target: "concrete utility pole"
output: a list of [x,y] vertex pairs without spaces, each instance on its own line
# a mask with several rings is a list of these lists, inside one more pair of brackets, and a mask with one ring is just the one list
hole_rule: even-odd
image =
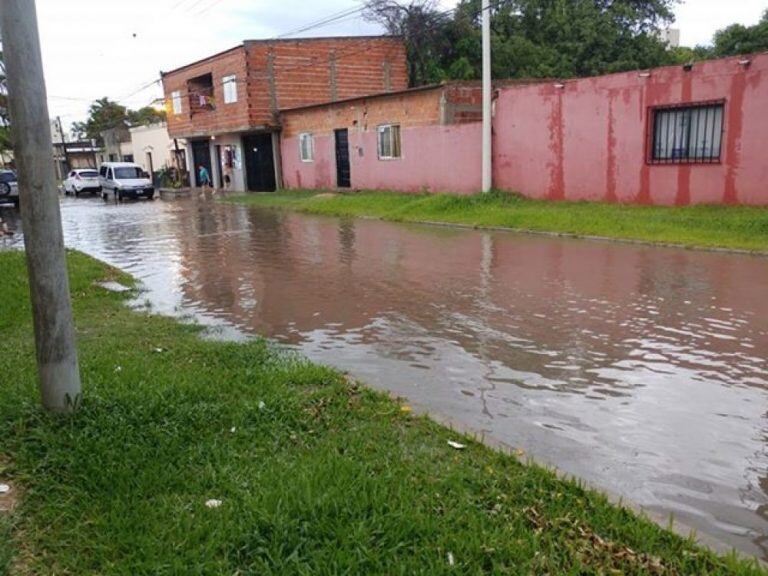
[[29,277],[40,387],[43,406],[52,411],[72,411],[79,404],[81,389],[57,188],[55,183],[51,134],[35,6],[35,0],[0,0],[0,30],[3,40],[15,156],[19,175],[20,204]]
[[482,144],[482,193],[490,192],[492,185],[492,111],[491,53],[490,30],[490,22],[491,18],[490,7],[490,0],[482,0],[482,87],[483,93],[482,97],[483,105]]

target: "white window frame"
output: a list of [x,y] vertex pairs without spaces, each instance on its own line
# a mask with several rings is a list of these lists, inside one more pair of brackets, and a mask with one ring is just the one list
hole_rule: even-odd
[[[377,127],[377,151],[379,160],[396,160],[402,158],[402,138],[400,124],[382,124]],[[388,140],[389,150],[385,152],[382,139],[387,132],[389,133]],[[392,135],[397,134],[397,141]]]
[[[314,135],[308,132],[304,132],[299,134],[299,154],[301,162],[314,162],[314,153],[315,149],[314,144]],[[304,143],[308,142],[309,144],[308,148],[305,149]],[[305,151],[309,153],[305,156]]]
[[223,95],[224,104],[236,103],[238,99],[237,88],[237,79],[236,75],[233,74],[222,77]]
[[172,109],[174,114],[177,115],[182,114],[183,110],[182,106],[182,102],[181,91],[176,90],[171,93]]

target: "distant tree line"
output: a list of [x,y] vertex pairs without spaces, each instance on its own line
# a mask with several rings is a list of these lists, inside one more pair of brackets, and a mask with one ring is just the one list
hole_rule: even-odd
[[[493,61],[492,70],[494,78],[569,78],[640,69],[768,49],[768,11],[760,23],[751,27],[734,25],[717,32],[712,47],[670,48],[661,38],[660,32],[674,21],[673,9],[678,0],[491,0],[491,17]],[[481,75],[481,0],[460,0],[454,10],[441,10],[438,0],[366,0],[364,15],[367,19],[381,24],[389,33],[400,35],[405,39],[409,63],[409,78],[412,86],[450,79],[479,79]]]
[[730,56],[734,55],[755,53],[764,51],[768,51],[768,9],[766,9],[760,22],[752,26],[746,26],[739,24],[734,24],[718,31],[715,35],[711,46],[698,46],[694,48],[679,47],[675,52],[677,59],[681,62]]
[[131,110],[108,98],[104,97],[93,102],[89,108],[88,117],[84,122],[73,122],[71,132],[76,139],[93,139],[101,142],[101,132],[122,126],[140,126],[165,121],[166,115],[165,110],[158,110],[149,106],[143,107],[137,110]]

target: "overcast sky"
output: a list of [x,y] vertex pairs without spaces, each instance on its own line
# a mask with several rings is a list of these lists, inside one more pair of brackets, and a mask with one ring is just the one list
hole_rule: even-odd
[[[238,44],[243,40],[272,37],[359,6],[358,0],[151,0],[37,0],[44,63],[51,117],[60,115],[65,124],[84,119],[89,103],[96,98],[107,96],[133,108],[149,104],[162,93],[157,85],[140,89],[159,77],[159,71],[168,70]],[[713,32],[732,23],[755,24],[768,6],[768,0],[685,0],[677,9],[676,28],[681,28],[683,45],[710,43]],[[306,34],[315,35],[363,34],[381,32],[377,28],[353,15]],[[456,0],[442,0],[446,8],[452,7]]]

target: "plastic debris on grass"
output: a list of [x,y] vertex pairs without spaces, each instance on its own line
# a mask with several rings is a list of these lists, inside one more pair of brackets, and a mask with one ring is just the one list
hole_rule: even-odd
[[463,444],[455,441],[449,440],[447,442],[449,446],[457,450],[462,450],[466,448],[466,445]]
[[205,507],[213,509],[217,508],[221,506],[223,502],[219,499],[210,499],[205,502]]

